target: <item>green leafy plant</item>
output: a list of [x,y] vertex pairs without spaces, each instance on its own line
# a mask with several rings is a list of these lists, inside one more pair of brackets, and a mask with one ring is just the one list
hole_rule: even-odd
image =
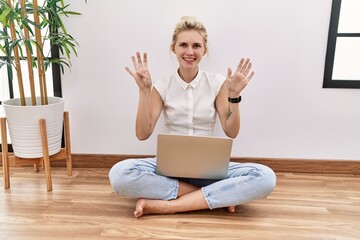
[[[26,61],[29,78],[32,105],[36,105],[35,87],[34,80],[34,73],[33,69],[37,69],[39,81],[41,104],[47,104],[47,97],[45,73],[52,64],[58,64],[63,74],[65,67],[71,68],[71,54],[77,55],[76,49],[79,45],[76,41],[67,31],[66,27],[63,22],[63,18],[72,15],[80,15],[80,13],[68,10],[69,4],[65,4],[64,0],[42,0],[40,6],[37,0],[0,0],[0,20],[1,24],[0,35],[0,50],[4,57],[0,58],[0,68],[6,66],[11,77],[13,68],[17,75],[21,105],[26,105],[23,83],[22,70],[21,62]],[[57,48],[61,52],[60,56],[56,57],[52,56],[52,51]]]

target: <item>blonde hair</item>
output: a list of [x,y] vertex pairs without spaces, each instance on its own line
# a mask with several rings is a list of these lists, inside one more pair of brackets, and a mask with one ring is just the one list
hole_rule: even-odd
[[183,31],[194,30],[198,31],[203,38],[205,50],[206,53],[208,49],[208,38],[206,29],[204,25],[194,17],[188,16],[183,16],[180,20],[176,25],[173,33],[171,45],[170,44],[170,49],[173,50],[175,46],[175,44],[177,40],[177,35],[181,32]]

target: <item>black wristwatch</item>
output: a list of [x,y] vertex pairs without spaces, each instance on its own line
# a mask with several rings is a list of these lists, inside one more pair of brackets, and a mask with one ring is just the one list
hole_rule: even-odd
[[237,97],[239,98],[232,98],[228,97],[228,101],[231,103],[240,103],[241,101],[241,96]]

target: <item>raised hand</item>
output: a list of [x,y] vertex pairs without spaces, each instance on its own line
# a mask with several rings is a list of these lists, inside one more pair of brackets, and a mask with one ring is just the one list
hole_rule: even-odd
[[253,76],[254,75],[254,71],[250,72],[252,65],[249,58],[246,59],[242,58],[234,74],[232,76],[232,72],[231,68],[228,68],[228,72],[226,80],[226,85],[229,93],[229,97],[239,97],[241,92],[246,86]]
[[150,89],[152,85],[151,76],[148,68],[147,57],[147,53],[143,53],[143,59],[141,59],[141,57],[140,52],[136,52],[136,57],[134,56],[131,57],[133,63],[134,69],[134,71],[132,70],[128,67],[125,68],[126,70],[135,80],[140,89]]

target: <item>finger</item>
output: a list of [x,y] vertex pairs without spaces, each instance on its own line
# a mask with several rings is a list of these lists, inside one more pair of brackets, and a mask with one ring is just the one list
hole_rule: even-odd
[[241,58],[241,59],[236,70],[236,72],[239,72],[240,71],[243,64],[245,60],[243,59],[245,58]]
[[231,78],[232,72],[231,68],[228,68],[227,79]]
[[252,67],[252,63],[249,63],[247,67],[244,72],[244,75],[247,76],[250,71],[251,67]]
[[130,68],[126,67],[125,66],[126,71],[133,77],[135,77],[135,72],[133,72]]
[[137,63],[136,60],[135,56],[132,56],[131,58],[133,63],[134,69],[137,70],[139,68]]
[[250,60],[251,59],[247,58],[242,66],[240,70],[240,72],[244,72],[248,65],[250,61]]
[[148,67],[147,60],[148,62],[147,58],[147,54],[146,51],[143,55],[143,59],[144,67],[147,68]]
[[250,81],[254,74],[254,71],[252,71],[248,77],[248,81]]
[[137,58],[137,62],[140,69],[142,66],[142,62],[140,52],[137,52],[136,54]]

